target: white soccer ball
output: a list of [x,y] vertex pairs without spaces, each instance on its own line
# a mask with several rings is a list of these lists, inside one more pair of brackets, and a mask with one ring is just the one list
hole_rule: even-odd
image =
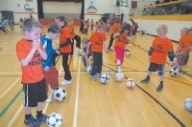
[[136,86],[135,80],[131,78],[129,78],[126,83],[126,86],[130,88],[132,88]]
[[175,65],[171,68],[170,73],[170,75],[174,77],[179,75],[179,67],[176,65]]
[[62,101],[64,100],[67,94],[65,90],[61,88],[56,89],[53,93],[53,94],[56,100],[61,102]]
[[129,57],[130,55],[130,51],[126,51],[126,56]]
[[188,98],[185,100],[185,104],[184,104],[187,111],[192,112],[192,98]]
[[104,73],[102,74],[101,74],[100,78],[100,82],[103,84],[107,84],[109,81],[110,77],[108,73]]
[[60,114],[53,112],[55,113],[50,114],[47,119],[47,123],[48,127],[60,127],[62,125],[63,121],[62,116]]
[[119,82],[123,81],[124,78],[124,74],[122,72],[118,72],[117,74],[116,72],[116,80]]

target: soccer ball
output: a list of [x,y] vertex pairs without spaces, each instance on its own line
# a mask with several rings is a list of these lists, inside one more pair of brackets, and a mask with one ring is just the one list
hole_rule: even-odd
[[56,100],[60,101],[60,102],[64,100],[66,96],[67,95],[65,90],[61,88],[56,89],[53,93],[53,94]]
[[130,51],[126,51],[126,56],[129,57],[130,55]]
[[188,111],[192,112],[192,98],[188,98],[185,100],[185,104],[184,104],[187,111]]
[[104,73],[102,74],[101,74],[100,78],[100,82],[103,84],[107,84],[109,81],[110,77],[108,73]]
[[170,75],[175,77],[176,76],[180,75],[179,74],[179,70],[178,66],[174,65],[171,69],[170,71]]
[[86,70],[90,75],[92,71],[92,65],[89,65]]
[[47,123],[48,127],[60,127],[62,124],[63,120],[61,115],[57,113],[53,112],[55,113],[50,114],[47,119]]
[[123,81],[124,78],[124,74],[122,72],[118,72],[117,74],[116,72],[116,80],[119,82]]
[[136,86],[135,80],[130,78],[127,80],[127,84],[126,82],[127,87],[132,88]]

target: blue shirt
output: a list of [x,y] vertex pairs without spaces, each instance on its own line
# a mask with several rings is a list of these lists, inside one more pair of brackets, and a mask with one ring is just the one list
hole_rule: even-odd
[[53,49],[52,44],[52,40],[48,38],[46,38],[46,35],[44,35],[41,37],[41,41],[44,48],[46,50],[47,58],[46,60],[43,60],[42,65],[44,69],[47,65],[49,68],[53,66],[53,60],[52,62],[53,58],[53,54],[57,53],[56,52],[56,51],[57,50]]

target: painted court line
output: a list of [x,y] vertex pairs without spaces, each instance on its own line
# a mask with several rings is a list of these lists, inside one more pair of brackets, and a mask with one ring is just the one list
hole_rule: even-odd
[[23,108],[23,104],[22,104],[13,117],[7,126],[8,127],[12,127],[12,125],[20,113]]
[[79,86],[80,78],[80,69],[81,61],[80,63],[80,58],[79,56],[79,61],[78,70],[77,83],[76,89],[75,102],[74,116],[73,123],[73,127],[77,127],[77,126],[78,118],[77,120],[78,114],[78,109],[79,95],[79,88],[80,84]]
[[0,95],[0,99],[6,94],[7,94],[12,87],[21,79],[19,78],[17,78],[15,82],[13,82],[9,88],[2,94]]

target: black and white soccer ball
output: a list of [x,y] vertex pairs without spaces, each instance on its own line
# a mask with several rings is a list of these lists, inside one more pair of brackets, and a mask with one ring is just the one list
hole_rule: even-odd
[[48,127],[60,127],[62,125],[63,121],[63,119],[61,115],[57,113],[53,112],[55,113],[50,114],[47,119],[47,123]]
[[134,88],[136,85],[136,83],[134,79],[130,78],[129,78],[126,83],[126,86],[129,88]]
[[61,88],[56,89],[53,93],[54,97],[56,100],[61,102],[62,101],[66,98],[67,93],[66,93],[65,89]]
[[121,72],[117,72],[116,75],[116,81],[120,82],[123,81],[124,77],[124,74]]
[[192,98],[188,98],[186,99],[184,104],[187,111],[192,112]]
[[107,84],[109,81],[110,77],[108,73],[102,73],[100,77],[100,82],[103,84]]
[[170,75],[174,77],[178,76],[179,74],[179,67],[176,65],[175,65],[171,68],[170,73]]

